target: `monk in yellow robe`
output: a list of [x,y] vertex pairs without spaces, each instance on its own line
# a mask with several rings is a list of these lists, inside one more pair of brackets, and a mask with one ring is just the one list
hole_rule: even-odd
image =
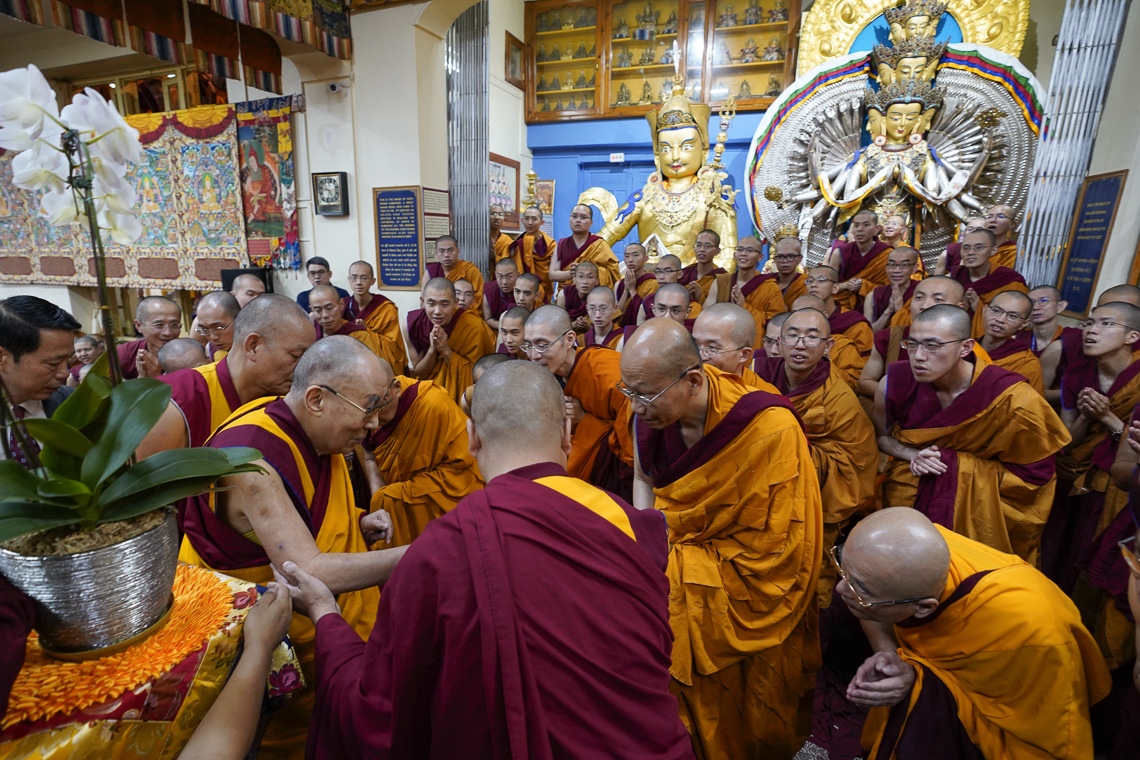
[[346,321],[343,315],[343,303],[333,286],[324,285],[313,288],[310,292],[310,309],[316,323],[317,339],[333,335],[346,335],[358,340],[391,366],[396,367],[405,356],[402,340],[398,343],[387,336],[372,331],[357,322]]
[[[868,357],[849,335],[835,331],[833,326],[831,337],[833,345],[829,355],[829,361],[846,383],[855,389]],[[807,294],[797,298],[793,304],[797,310],[810,308],[826,314],[827,304],[818,296]],[[779,330],[772,333],[772,350],[766,351],[770,356],[782,356],[779,347]],[[835,322],[849,323],[849,317]],[[855,312],[844,312],[844,314],[855,314]],[[814,280],[814,276],[806,279]],[[816,287],[813,283],[810,287]]]
[[574,330],[566,312],[556,305],[542,306],[531,314],[526,323],[524,349],[532,361],[546,368],[563,384],[568,416],[572,421],[573,436],[566,470],[570,475],[626,498],[631,495],[633,452],[628,430],[629,405],[618,388],[620,377],[620,353],[600,346],[578,349]]
[[1037,561],[1041,532],[1051,506],[1056,483],[1055,456],[1071,439],[1052,407],[1021,376],[975,359],[968,312],[956,306],[937,305],[916,316],[907,343],[909,362],[892,364],[881,381],[875,401],[875,421],[880,451],[892,458],[884,470],[883,505],[916,507],[934,522],[1001,551],[1016,554],[1032,564]]
[[890,508],[865,518],[852,531],[846,543],[832,555],[842,577],[836,591],[863,626],[874,652],[859,668],[847,689],[848,699],[862,706],[890,710],[867,757],[930,760],[1084,758],[1094,757],[1090,706],[1109,693],[1110,675],[1074,605],[1040,572],[1020,559],[937,526],[913,509]]
[[698,233],[694,246],[694,263],[684,268],[677,281],[689,288],[693,301],[703,305],[708,298],[709,292],[717,275],[727,274],[726,270],[718,266],[714,261],[720,253],[720,235],[712,229],[706,229]]
[[[823,301],[824,307],[822,311],[829,320],[832,335],[847,337],[854,343],[862,356],[868,357],[873,347],[873,332],[869,322],[860,311],[844,309],[836,298],[838,291],[838,274],[829,267],[821,266],[811,268],[805,281],[809,296],[813,296]],[[800,298],[793,304],[797,309],[809,306]]]
[[599,285],[589,292],[586,298],[586,312],[591,327],[578,338],[578,347],[599,346],[620,351],[625,339],[625,330],[615,322],[621,315],[612,290]]
[[591,206],[580,204],[572,208],[570,219],[571,235],[558,241],[555,254],[550,261],[549,278],[554,283],[564,283],[572,279],[575,265],[584,262],[593,263],[598,269],[600,284],[612,289],[621,278],[619,262],[607,243],[601,238],[589,232],[593,219],[593,212]]
[[877,214],[869,209],[862,209],[852,217],[847,234],[848,240],[836,242],[822,262],[837,271],[839,276],[839,302],[845,308],[851,310],[861,310],[864,300],[875,288],[889,283],[885,265],[892,247],[878,239],[882,229]]
[[995,252],[993,258],[993,266],[1015,269],[1017,254],[1016,244],[1012,237],[1017,222],[1015,210],[1007,205],[995,205],[986,212],[985,219],[985,226],[995,237]]
[[436,239],[435,244],[436,261],[426,264],[426,279],[444,277],[454,284],[463,279],[470,283],[473,295],[470,309],[477,313],[481,312],[483,295],[485,282],[482,273],[472,262],[460,259],[460,251],[456,239],[450,235],[445,235]]
[[172,387],[171,400],[166,411],[136,450],[139,460],[158,452],[178,448],[203,446],[212,433],[239,407],[262,397],[283,395],[289,392],[298,360],[315,340],[315,331],[310,318],[294,300],[279,294],[265,294],[250,302],[235,317],[233,349],[225,358],[215,363],[178,371],[160,378]]
[[[665,316],[657,308],[658,293],[667,286],[674,285],[678,287],[672,289],[678,296],[671,299],[674,306],[678,305],[683,300],[687,319],[695,319],[701,311],[701,304],[693,302],[691,289],[687,286],[680,284],[680,278],[683,271],[680,258],[672,254],[665,254],[660,257],[653,271],[657,286],[655,290],[642,299],[642,305],[637,317],[636,324],[640,324],[647,320],[656,316]],[[684,294],[677,294],[677,288],[684,290]],[[674,311],[672,315],[676,320],[678,313]]]
[[1087,580],[1083,580],[1108,529],[1127,506],[1128,492],[1117,487],[1110,476],[1120,445],[1140,398],[1140,357],[1133,353],[1140,344],[1140,308],[1124,302],[1113,302],[1094,308],[1083,327],[1083,360],[1069,366],[1062,380],[1062,417],[1074,441],[1058,456],[1058,495],[1043,538],[1042,570],[1069,594],[1079,588],[1082,608],[1088,603],[1086,618],[1114,669],[1133,657],[1131,630],[1111,598],[1088,588]]
[[658,286],[658,280],[655,273],[646,270],[647,256],[645,249],[640,243],[632,242],[627,244],[623,252],[624,261],[626,266],[626,273],[622,280],[618,282],[614,290],[617,305],[620,310],[620,321],[626,325],[636,325],[640,314],[643,299],[655,292]]
[[888,284],[875,288],[865,299],[863,313],[875,332],[886,328],[908,326],[911,322],[911,313],[910,308],[914,292],[920,280],[915,278],[921,260],[918,251],[910,246],[903,245],[897,247],[888,254],[886,265]]
[[734,256],[737,267],[736,272],[716,275],[704,305],[709,306],[715,303],[732,302],[749,310],[758,325],[766,324],[770,318],[786,309],[782,293],[773,274],[762,274],[757,266],[762,252],[761,242],[755,236],[746,236],[739,240]]
[[[823,551],[829,552],[840,532],[860,507],[868,506],[872,501],[879,461],[874,428],[853,391],[826,359],[832,343],[828,319],[820,312],[811,308],[793,312],[781,327],[781,358],[766,358],[755,365],[759,376],[772,384],[791,401],[803,424],[820,486],[823,506]],[[821,569],[818,590],[821,609],[829,606],[836,575],[826,559]]]
[[[241,407],[210,439],[210,448],[249,446],[261,451],[260,471],[223,478],[217,491],[192,499],[186,509],[180,561],[211,568],[260,585],[273,579],[271,564],[281,565],[287,558],[318,578],[333,591],[346,620],[363,637],[372,629],[379,600],[377,585],[386,581],[405,549],[368,550],[369,543],[390,536],[391,523],[383,510],[362,517],[353,502],[348,468],[342,453],[377,427],[377,416],[390,399],[383,397],[393,378],[380,360],[359,342],[343,336],[331,336],[312,345],[298,363],[291,391],[282,399],[261,399]],[[302,759],[313,700],[313,626],[305,616],[295,612],[289,633],[308,685],[273,716],[261,748],[261,757]]]
[[495,337],[481,317],[474,312],[459,308],[456,301],[454,285],[448,279],[436,277],[425,283],[421,296],[421,308],[409,313],[403,329],[413,376],[422,380],[431,380],[446,391],[457,404],[466,388],[471,385],[473,363],[484,355],[495,352]]
[[978,335],[984,331],[984,308],[998,292],[1013,290],[1028,294],[1028,288],[1022,276],[1012,269],[995,265],[992,260],[996,250],[993,234],[987,230],[979,230],[965,235],[961,242],[962,264],[958,267],[951,269],[949,275],[962,284],[965,291],[964,300],[973,317],[973,334]]
[[776,241],[772,258],[775,268],[776,282],[782,293],[786,310],[791,311],[792,305],[797,298],[807,293],[806,274],[797,270],[802,261],[802,245],[796,237],[783,237]]
[[544,219],[541,209],[535,206],[525,208],[522,217],[524,232],[509,245],[508,254],[518,262],[522,262],[518,272],[532,274],[539,278],[541,289],[540,299],[544,303],[549,302],[553,295],[553,288],[549,275],[552,257],[556,247],[556,241],[541,229]]
[[467,418],[445,390],[431,382],[397,376],[391,383],[388,406],[378,416],[379,425],[364,442],[364,448],[372,452],[374,460],[364,462],[365,473],[372,485],[371,511],[383,510],[390,516],[392,525],[391,544],[397,546],[409,544],[421,534],[428,522],[448,512],[465,496],[484,485],[474,458],[468,449]]
[[1045,391],[1041,363],[1033,351],[1031,341],[1023,328],[1027,325],[1032,303],[1027,295],[1017,291],[1004,291],[997,294],[985,308],[984,322],[986,326],[984,334],[976,339],[995,366],[1001,367],[1024,377],[1031,386],[1045,397]]
[[357,261],[350,266],[348,278],[351,294],[343,300],[344,307],[342,316],[345,320],[358,323],[385,339],[386,349],[393,352],[393,367],[401,371],[406,367],[407,360],[400,329],[399,310],[395,303],[385,296],[370,291],[376,282],[373,266],[366,261]]
[[[490,243],[490,260],[492,264],[497,261],[510,256],[509,249],[513,239],[501,230],[506,214],[504,208],[498,204],[491,204],[489,208]],[[521,260],[516,260],[516,264],[521,272]]]
[[[748,386],[774,394],[780,393],[775,386],[760,377],[752,368],[755,353],[753,346],[756,341],[756,327],[754,319],[746,309],[730,303],[714,304],[701,312],[692,325],[692,334],[702,360],[707,365],[741,378]],[[772,318],[769,325],[778,320],[781,326],[787,314]],[[774,328],[778,336],[779,325]]]
[[819,487],[806,438],[787,399],[748,387],[737,377],[703,365],[689,332],[670,320],[654,319],[641,326],[621,353],[622,390],[630,399],[637,456],[634,507],[663,511],[669,528],[670,617],[674,635],[671,688],[679,699],[682,720],[690,732],[698,758],[788,758],[794,753],[798,703],[808,689],[818,663],[816,587],[821,557],[822,515]]

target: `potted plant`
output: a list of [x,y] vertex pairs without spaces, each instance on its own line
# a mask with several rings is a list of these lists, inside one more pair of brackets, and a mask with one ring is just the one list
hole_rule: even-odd
[[[106,288],[103,232],[122,244],[133,242],[143,231],[133,212],[135,193],[127,178],[128,164],[139,159],[138,134],[99,93],[88,88],[60,112],[50,85],[34,65],[0,74],[0,148],[19,152],[12,161],[14,184],[25,189],[44,192],[40,207],[50,224],[85,224],[90,232],[107,351],[77,389],[48,419],[16,420],[1,382],[0,421],[7,458],[0,462],[0,572],[37,603],[38,629],[44,651],[66,657],[83,656],[123,646],[157,627],[170,605],[178,552],[178,534],[173,504],[206,490],[221,477],[253,470],[260,453],[253,449],[182,449],[163,452],[135,464],[134,451],[168,406],[171,387],[152,379],[121,381]],[[10,429],[29,469],[13,461],[8,439]]]

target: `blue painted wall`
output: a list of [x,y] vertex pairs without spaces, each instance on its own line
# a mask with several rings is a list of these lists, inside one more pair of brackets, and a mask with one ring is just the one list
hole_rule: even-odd
[[[529,125],[527,131],[527,143],[533,154],[533,166],[540,179],[555,179],[555,197],[553,217],[555,238],[569,235],[569,214],[580,193],[590,187],[602,187],[612,192],[620,205],[635,190],[641,188],[654,168],[649,125],[643,117],[573,122],[559,122]],[[754,134],[763,116],[763,112],[739,113],[730,125],[723,162],[733,189],[743,190],[747,152]],[[738,235],[754,234],[754,226],[748,215],[742,192],[736,197]],[[636,239],[636,226],[627,239],[612,246],[620,259],[626,242]],[[710,119],[709,134],[713,141],[719,129],[719,118],[714,113]],[[610,153],[625,153],[625,162],[610,164]],[[599,230],[603,223],[596,215],[593,231]]]

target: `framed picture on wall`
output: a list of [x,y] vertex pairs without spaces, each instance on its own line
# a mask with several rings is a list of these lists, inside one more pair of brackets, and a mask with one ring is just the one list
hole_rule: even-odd
[[347,216],[349,212],[349,205],[347,193],[347,172],[312,173],[314,207],[316,215],[329,216]]
[[516,161],[491,152],[489,170],[489,204],[502,206],[506,213],[503,229],[520,229],[519,199],[520,195],[520,164]]
[[549,218],[553,214],[553,210],[555,187],[555,179],[539,179],[535,181],[535,192],[538,203],[537,204],[545,217]]
[[505,72],[504,77],[506,81],[521,90],[525,90],[524,79],[524,43],[507,31],[505,35]]

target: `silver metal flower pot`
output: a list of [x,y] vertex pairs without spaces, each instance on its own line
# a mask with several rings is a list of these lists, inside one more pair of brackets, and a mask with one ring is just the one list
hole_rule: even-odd
[[70,554],[47,556],[26,556],[0,548],[0,572],[35,602],[38,614],[37,630],[41,645],[47,653],[66,659],[82,659],[101,656],[142,638],[157,629],[171,606],[179,545],[175,510],[168,507],[163,522],[150,530],[111,546]]

